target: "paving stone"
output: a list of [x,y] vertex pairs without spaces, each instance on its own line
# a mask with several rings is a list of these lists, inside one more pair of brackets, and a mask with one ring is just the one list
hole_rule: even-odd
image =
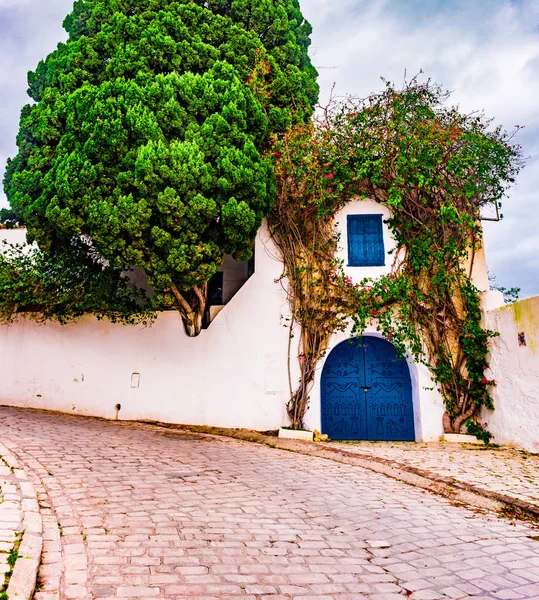
[[39,494],[45,544],[40,575],[42,586],[34,600],[138,598],[168,600],[242,598],[246,600],[318,599],[353,600],[460,600],[465,598],[511,600],[539,598],[539,546],[536,529],[527,523],[516,523],[454,505],[447,500],[358,467],[272,449],[235,440],[171,432],[150,425],[127,424],[0,408],[0,439],[11,446]]
[[490,492],[495,492],[539,506],[539,456],[511,448],[488,448],[482,445],[441,442],[415,443],[409,442],[330,442],[330,446],[403,464],[469,484]]

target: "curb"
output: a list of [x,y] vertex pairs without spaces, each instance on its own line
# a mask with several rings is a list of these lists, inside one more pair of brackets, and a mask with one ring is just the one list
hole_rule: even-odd
[[153,421],[130,421],[152,425],[163,429],[205,434],[218,437],[227,437],[256,443],[279,449],[363,467],[369,470],[445,497],[455,502],[470,505],[480,509],[492,510],[508,517],[539,523],[539,507],[514,497],[488,490],[444,476],[384,458],[350,451],[320,443],[297,440],[290,440],[248,430],[211,427],[169,424]]
[[6,593],[10,600],[32,600],[36,585],[38,569],[40,564],[43,541],[42,528],[42,519],[39,509],[37,496],[34,486],[28,479],[27,475],[15,457],[4,445],[0,444],[0,455],[13,472],[16,477],[22,495],[23,523],[24,534],[18,551],[19,555],[15,563]]

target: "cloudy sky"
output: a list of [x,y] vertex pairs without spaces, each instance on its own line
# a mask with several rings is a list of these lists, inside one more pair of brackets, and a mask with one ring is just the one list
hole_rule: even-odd
[[[497,283],[506,287],[520,286],[524,297],[539,293],[539,214],[534,211],[534,198],[539,188],[539,3],[535,0],[301,0],[302,10],[314,27],[312,51],[313,61],[320,73],[321,100],[327,99],[333,82],[338,95],[364,96],[381,88],[380,76],[395,81],[402,81],[405,70],[410,76],[423,70],[425,74],[453,91],[452,101],[466,111],[482,109],[510,130],[516,124],[526,126],[518,138],[530,160],[503,206],[504,220],[497,223],[485,223],[487,258],[490,272],[496,275]],[[0,172],[8,156],[13,156],[20,109],[26,102],[26,74],[66,36],[60,24],[72,5],[72,0],[0,0]],[[5,198],[0,194],[0,206],[5,205]]]

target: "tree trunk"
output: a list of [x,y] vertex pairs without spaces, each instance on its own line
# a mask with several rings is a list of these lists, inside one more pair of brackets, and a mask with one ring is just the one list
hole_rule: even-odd
[[207,304],[207,282],[199,286],[195,286],[187,292],[180,292],[177,286],[173,285],[171,289],[178,303],[178,308],[182,318],[187,336],[191,337],[195,337],[199,335],[202,329],[203,320]]
[[474,405],[464,413],[456,417],[453,423],[454,428],[456,433],[460,433],[463,424],[467,421],[475,414],[476,410],[476,406]]
[[190,337],[195,337],[199,335],[201,331],[204,312],[204,309],[201,314],[197,310],[196,314],[193,310],[188,316],[182,316],[182,318],[186,334]]
[[454,433],[453,426],[451,421],[451,417],[448,411],[445,411],[443,415],[443,427],[444,433]]
[[304,428],[304,422],[303,420],[309,405],[310,393],[314,383],[317,364],[327,348],[331,335],[318,336],[313,336],[308,329],[302,327],[301,335],[300,354],[300,379],[298,387],[287,404],[287,412],[292,422],[290,428],[295,430]]
[[452,433],[459,434],[461,433],[462,425],[468,420],[473,417],[476,411],[476,406],[474,405],[462,414],[458,415],[452,419],[448,412],[446,410],[443,416],[443,428],[445,433]]

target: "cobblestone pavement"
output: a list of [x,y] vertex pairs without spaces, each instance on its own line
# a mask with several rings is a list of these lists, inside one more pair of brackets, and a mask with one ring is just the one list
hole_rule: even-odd
[[0,600],[30,600],[34,592],[42,547],[42,520],[34,487],[28,479],[27,473],[9,450],[0,442]]
[[528,524],[511,522],[496,515],[473,512],[434,495],[361,468],[230,439],[163,430],[153,426],[116,423],[0,408],[0,440],[24,463],[38,493],[45,519],[43,563],[36,600],[67,598],[221,599],[240,598],[251,600],[316,599],[364,600],[511,599],[539,598],[539,531]]
[[490,491],[502,493],[539,506],[539,455],[504,447],[492,448],[482,445],[441,442],[418,443],[364,442],[352,442],[338,443],[332,442],[331,445],[362,454],[384,458],[474,485]]
[[22,521],[23,517],[22,506],[22,497],[20,489],[10,467],[0,455],[0,593],[4,589],[6,578],[6,574],[12,569],[8,562],[8,558],[15,546],[18,534],[22,531]]

